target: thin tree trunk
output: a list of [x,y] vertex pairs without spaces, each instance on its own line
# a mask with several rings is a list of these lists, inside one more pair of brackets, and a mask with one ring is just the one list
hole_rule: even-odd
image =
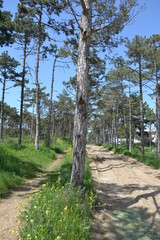
[[141,125],[141,155],[144,156],[144,117],[143,102],[143,98],[142,83],[142,76],[141,61],[141,57],[140,55],[139,62],[139,80],[140,96],[140,115],[141,123],[140,121]]
[[131,93],[130,80],[129,81],[129,150],[131,153],[132,149],[132,113],[131,98]]
[[[125,131],[126,145],[127,149],[129,149],[129,143],[128,134],[127,125],[126,112],[126,108],[125,99],[123,99],[123,111],[124,123]],[[124,93],[123,84],[123,78],[121,81],[122,95],[122,97]]]
[[83,187],[83,183],[85,164],[86,143],[87,125],[87,117],[88,95],[88,68],[89,70],[88,63],[89,52],[90,40],[89,42],[91,27],[91,0],[82,0],[86,7],[82,6],[83,8],[80,24],[81,27],[79,35],[78,58],[77,75],[76,98],[76,103],[74,123],[73,144],[73,162],[71,178],[70,183],[72,185],[77,185]]
[[32,119],[31,126],[30,137],[31,142],[32,140],[33,133],[34,119],[34,101],[33,99],[32,110]]
[[155,60],[155,68],[156,84],[156,141],[155,148],[155,152],[157,156],[160,156],[160,129],[159,110],[160,105],[159,100],[159,88],[158,77],[157,64],[157,60]]
[[52,114],[53,100],[53,92],[54,78],[55,68],[57,57],[55,57],[52,70],[52,75],[51,90],[50,104],[49,109],[49,116],[48,131],[48,142],[47,146],[50,147],[50,143],[51,129],[51,118]]
[[2,96],[1,105],[1,119],[0,134],[0,139],[4,138],[3,137],[3,131],[4,117],[4,104],[5,90],[6,80],[4,77],[3,84]]
[[115,112],[114,123],[114,143],[116,149],[117,147],[117,130],[116,123],[117,121],[116,114]]
[[37,50],[36,67],[35,77],[36,91],[36,130],[35,145],[35,149],[38,150],[39,150],[39,143],[40,127],[40,110],[39,95],[40,89],[38,77],[39,65],[40,45],[41,47],[41,28],[42,12],[42,8],[41,6],[41,10],[38,26],[38,35]]
[[24,51],[23,60],[23,70],[22,79],[21,94],[21,99],[20,114],[20,122],[19,137],[19,146],[21,147],[22,132],[23,116],[23,110],[24,94],[25,78],[25,73],[26,59],[26,55],[27,43],[27,39],[25,39]]
[[150,150],[152,153],[152,128],[151,130],[152,123],[150,123]]

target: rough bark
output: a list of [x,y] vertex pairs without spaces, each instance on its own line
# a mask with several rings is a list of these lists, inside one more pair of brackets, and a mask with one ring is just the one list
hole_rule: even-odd
[[87,122],[87,116],[88,94],[88,61],[90,41],[89,41],[91,30],[91,0],[84,0],[80,3],[86,4],[84,8],[82,4],[83,9],[81,18],[80,23],[81,28],[79,33],[78,56],[77,77],[76,96],[76,100],[75,115],[74,122],[73,145],[73,162],[71,178],[70,183],[72,185],[77,185],[83,187],[83,183],[85,163],[86,144]]
[[3,137],[3,131],[4,117],[4,102],[5,90],[6,80],[4,77],[3,84],[2,96],[1,105],[1,118],[0,133],[0,139],[4,138]]
[[52,125],[51,120],[52,115],[53,101],[53,92],[54,78],[55,68],[57,57],[55,57],[52,70],[52,75],[51,90],[50,104],[49,109],[49,115],[48,130],[48,141],[47,146],[50,147],[50,143],[51,129],[51,123]]
[[20,121],[19,136],[19,146],[21,146],[22,135],[22,131],[23,117],[23,110],[24,94],[25,78],[25,74],[26,58],[27,42],[26,40],[25,42],[24,48],[23,59],[23,68],[22,79],[21,94],[21,99],[20,114]]
[[41,47],[41,29],[42,13],[42,8],[41,10],[38,26],[38,36],[37,49],[36,66],[35,77],[36,93],[36,130],[35,145],[35,149],[38,150],[39,150],[39,143],[40,127],[40,110],[39,95],[40,89],[38,77],[39,65],[40,45]]
[[143,102],[143,98],[142,83],[142,75],[141,60],[141,55],[139,58],[139,81],[140,97],[140,118],[141,134],[141,154],[143,157],[144,153],[144,115]]

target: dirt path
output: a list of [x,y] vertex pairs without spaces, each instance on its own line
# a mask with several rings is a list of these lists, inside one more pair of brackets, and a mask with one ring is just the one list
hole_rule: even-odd
[[45,180],[46,179],[46,175],[53,170],[56,166],[60,165],[63,155],[61,154],[62,155],[58,155],[57,160],[54,161],[48,165],[44,173],[40,174],[35,178],[29,181],[28,181],[21,187],[12,192],[9,196],[0,200],[0,240],[12,240],[17,239],[18,228],[17,221],[18,223],[19,208],[24,205],[27,201],[27,197],[35,192],[39,190],[42,184]]
[[[98,206],[97,206],[93,222],[93,229],[92,240],[113,240],[117,239],[124,240],[155,240],[160,239],[160,170],[155,170],[145,165],[140,163],[133,159],[125,156],[115,154],[112,152],[108,152],[102,147],[92,145],[88,145],[87,150],[89,155],[91,170],[93,178],[94,188],[96,189],[98,197]],[[155,226],[157,230],[155,231]]]

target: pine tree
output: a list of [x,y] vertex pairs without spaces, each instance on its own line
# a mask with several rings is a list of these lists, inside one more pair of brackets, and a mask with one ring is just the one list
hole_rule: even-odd
[[98,45],[100,42],[102,46],[106,46],[106,45],[112,37],[114,35],[123,29],[125,23],[129,20],[131,11],[135,5],[136,1],[125,1],[125,3],[120,3],[119,7],[119,11],[117,11],[117,8],[112,1],[108,1],[104,0],[98,1],[82,0],[79,2],[81,9],[81,17],[79,21],[76,15],[75,10],[76,9],[73,5],[74,1],[72,3],[68,0],[68,3],[77,23],[79,29],[78,52],[77,74],[76,97],[76,105],[75,112],[73,146],[74,150],[73,155],[73,164],[70,185],[76,185],[83,186],[83,182],[85,162],[86,143],[87,123],[87,117],[88,95],[88,87],[89,53],[90,44]]
[[147,79],[147,74],[143,72],[146,67],[145,54],[146,56],[147,47],[146,38],[144,37],[145,38],[136,35],[134,39],[132,39],[131,43],[129,40],[126,46],[127,46],[128,49],[127,54],[128,56],[137,67],[139,68],[134,70],[137,72],[137,77],[139,85],[140,103],[141,122],[141,154],[144,155],[144,118],[143,99],[143,80],[146,79]]
[[4,101],[5,97],[6,85],[7,81],[12,81],[14,84],[14,86],[17,86],[17,80],[19,83],[19,79],[20,75],[17,73],[16,68],[20,65],[18,61],[17,61],[13,58],[11,58],[8,54],[8,52],[3,52],[0,56],[0,81],[2,84],[2,92],[1,109],[1,117],[0,134],[0,139],[4,138],[3,137],[3,131],[4,113]]
[[23,66],[22,75],[21,90],[21,94],[20,113],[20,119],[19,138],[19,147],[21,147],[22,135],[23,113],[23,109],[24,95],[24,91],[26,80],[26,61],[28,56],[32,53],[33,53],[33,50],[30,49],[29,46],[33,38],[36,37],[36,27],[34,23],[32,18],[27,16],[27,18],[25,15],[21,10],[23,6],[22,2],[21,4],[18,5],[19,12],[16,15],[14,21],[14,25],[16,33],[15,35],[15,39],[19,49],[23,51]]

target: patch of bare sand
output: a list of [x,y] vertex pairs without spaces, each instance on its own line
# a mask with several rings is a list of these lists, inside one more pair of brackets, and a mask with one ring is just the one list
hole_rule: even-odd
[[53,170],[53,169],[61,164],[61,160],[63,156],[62,154],[57,156],[57,160],[56,160],[49,164],[43,174],[38,175],[37,177],[31,180],[27,180],[25,184],[14,191],[6,197],[1,200],[0,201],[0,240],[12,240],[17,239],[18,229],[18,224],[17,226],[18,220],[18,216],[20,211],[19,208],[23,208],[23,204],[27,204],[27,196],[31,195],[40,189],[42,185],[46,178],[46,175]]
[[94,187],[97,193],[98,197],[98,205],[96,209],[92,226],[93,229],[92,234],[92,240],[113,240],[117,239],[116,225],[113,218],[113,211],[130,210],[142,213],[145,217],[145,219],[152,227],[156,227],[159,237],[160,235],[160,170],[155,170],[139,162],[132,158],[106,151],[103,147],[92,145],[88,145],[87,149],[90,161],[90,165],[91,169]]

